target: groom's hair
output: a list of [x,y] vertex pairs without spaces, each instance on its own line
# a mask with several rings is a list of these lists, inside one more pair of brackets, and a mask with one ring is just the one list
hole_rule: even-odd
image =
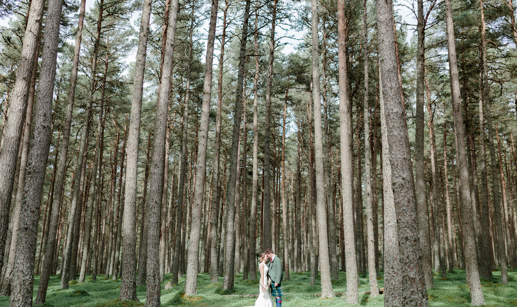
[[265,254],[274,254],[274,251],[270,248],[268,248],[265,252]]

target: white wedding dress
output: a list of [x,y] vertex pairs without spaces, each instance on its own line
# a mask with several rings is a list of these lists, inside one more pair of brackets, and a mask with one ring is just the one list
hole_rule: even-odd
[[[268,284],[267,280],[268,272],[268,268],[265,264],[261,263],[260,262],[259,266],[261,274],[259,289],[259,296],[255,303],[254,307],[273,307],[272,302]],[[264,292],[263,287],[267,289]]]

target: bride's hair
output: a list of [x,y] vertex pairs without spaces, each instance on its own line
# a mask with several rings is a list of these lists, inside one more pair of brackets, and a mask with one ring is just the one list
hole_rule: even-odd
[[262,262],[263,262],[265,258],[265,253],[260,253],[259,258],[261,263]]

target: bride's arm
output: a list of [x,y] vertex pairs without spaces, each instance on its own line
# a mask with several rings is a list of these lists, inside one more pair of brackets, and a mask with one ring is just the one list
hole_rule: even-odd
[[265,278],[264,277],[264,265],[265,264],[261,263],[260,262],[259,267],[261,277],[260,278],[260,282],[259,282],[262,287],[265,287],[264,282]]

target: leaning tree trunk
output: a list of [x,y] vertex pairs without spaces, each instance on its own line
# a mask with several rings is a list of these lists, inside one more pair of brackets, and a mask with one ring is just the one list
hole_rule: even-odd
[[227,224],[226,228],[225,253],[225,274],[224,278],[223,289],[228,290],[234,288],[234,244],[235,240],[234,236],[235,192],[237,169],[238,150],[239,144],[241,123],[243,91],[244,75],[246,55],[246,51],[250,5],[251,0],[246,0],[241,36],[241,42],[239,56],[238,76],[234,112],[234,119],[232,137],[231,157],[229,175],[229,179],[227,183],[227,192],[225,205]]
[[374,230],[373,203],[375,201],[372,197],[372,185],[373,183],[371,179],[372,172],[371,167],[372,161],[371,150],[370,127],[370,120],[369,89],[369,68],[368,37],[367,4],[367,0],[364,0],[363,5],[363,30],[364,82],[364,99],[363,103],[364,115],[364,142],[365,146],[364,150],[365,156],[365,194],[367,222],[367,234],[368,264],[368,268],[370,292],[370,297],[375,297],[379,295],[377,280],[377,274],[375,257],[376,255],[375,250],[376,250]]
[[81,43],[85,12],[85,6],[86,0],[82,0],[79,13],[79,19],[74,51],[74,56],[71,75],[70,88],[68,94],[68,104],[65,117],[65,122],[63,128],[63,137],[61,145],[61,153],[57,168],[55,184],[51,218],[47,243],[46,252],[44,257],[38,292],[38,296],[36,300],[36,305],[45,303],[46,299],[46,294],[51,270],[54,265],[54,249],[59,215],[64,187],[70,139],[71,125],[73,110],[73,106],[75,99],[75,92],[77,81],[78,68]]
[[195,295],[197,287],[197,280],[199,257],[199,242],[201,225],[203,197],[205,193],[206,173],[206,157],[211,96],[212,78],[212,69],[218,6],[218,0],[212,0],[210,23],[207,46],[206,57],[203,96],[202,109],[198,134],[198,150],[195,175],[194,196],[192,207],[192,214],[191,230],[189,238],[188,248],[187,271],[185,285],[185,291],[186,295]]
[[161,76],[158,96],[152,158],[149,183],[150,187],[149,206],[148,215],[149,221],[148,238],[147,236],[148,246],[146,306],[160,306],[160,298],[161,288],[160,284],[159,251],[160,225],[161,206],[163,190],[163,180],[165,149],[165,139],[167,127],[168,109],[168,105],[173,64],[174,50],[174,45],[176,30],[176,24],[178,12],[178,0],[173,0],[171,4],[170,12],[167,31],[167,37],[163,65],[163,72]]
[[147,46],[152,0],[145,0],[143,4],[140,28],[139,39],[134,76],[132,106],[126,152],[126,171],[123,222],[122,267],[121,266],[122,275],[119,300],[127,300],[138,301],[136,292],[136,208],[138,153],[143,89],[145,65],[146,63]]
[[473,228],[473,213],[471,200],[470,187],[468,179],[469,175],[467,162],[465,138],[460,92],[459,77],[457,62],[455,40],[454,27],[452,15],[451,0],[445,0],[447,17],[447,32],[450,81],[454,116],[456,151],[459,176],[459,186],[462,227],[464,238],[464,248],[467,276],[467,281],[470,287],[472,305],[484,305],[484,297],[481,288],[479,276],[476,249],[476,245]]
[[348,304],[358,304],[358,287],[359,281],[357,269],[357,264],[353,218],[353,193],[351,184],[345,184],[353,182],[353,170],[352,161],[353,157],[352,148],[352,124],[351,103],[349,95],[348,81],[347,52],[346,42],[347,24],[345,18],[345,0],[338,0],[337,6],[338,10],[338,44],[339,74],[340,129],[341,161],[341,193],[343,205],[343,226],[344,230],[346,267],[347,301]]
[[9,222],[10,207],[17,161],[23,125],[25,119],[28,96],[31,79],[33,65],[39,39],[39,34],[41,27],[41,22],[45,0],[33,0],[30,6],[30,10],[24,37],[20,59],[16,73],[16,80],[11,95],[11,99],[8,111],[3,123],[4,127],[2,133],[0,148],[0,268],[2,268],[4,263],[4,254]]
[[423,6],[423,0],[418,0],[418,23],[417,30],[418,34],[417,67],[417,90],[416,97],[417,99],[416,112],[415,152],[414,160],[415,168],[415,189],[418,212],[418,222],[419,228],[420,246],[422,253],[422,267],[425,279],[426,289],[430,289],[434,287],[431,259],[431,251],[429,231],[428,210],[426,197],[424,155],[424,104],[425,62],[425,30]]
[[402,283],[406,286],[392,295],[401,297],[403,306],[428,306],[428,300],[422,267],[420,246],[418,234],[418,223],[413,174],[405,113],[401,96],[402,86],[397,82],[398,70],[397,57],[395,47],[395,33],[393,25],[393,0],[377,1],[377,11],[379,38],[379,53],[381,66],[382,90],[386,127],[386,134],[388,138],[391,170],[391,181],[397,219],[397,235],[398,241]]
[[22,209],[20,213],[20,226],[18,231],[15,272],[12,286],[13,290],[10,300],[11,306],[32,306],[35,258],[37,243],[38,223],[48,156],[51,140],[52,106],[59,37],[60,22],[62,10],[62,0],[51,0],[48,5],[42,57],[41,76],[38,88],[37,99],[35,105],[35,119],[32,133],[30,153],[28,158],[27,175],[24,187],[22,203]]

